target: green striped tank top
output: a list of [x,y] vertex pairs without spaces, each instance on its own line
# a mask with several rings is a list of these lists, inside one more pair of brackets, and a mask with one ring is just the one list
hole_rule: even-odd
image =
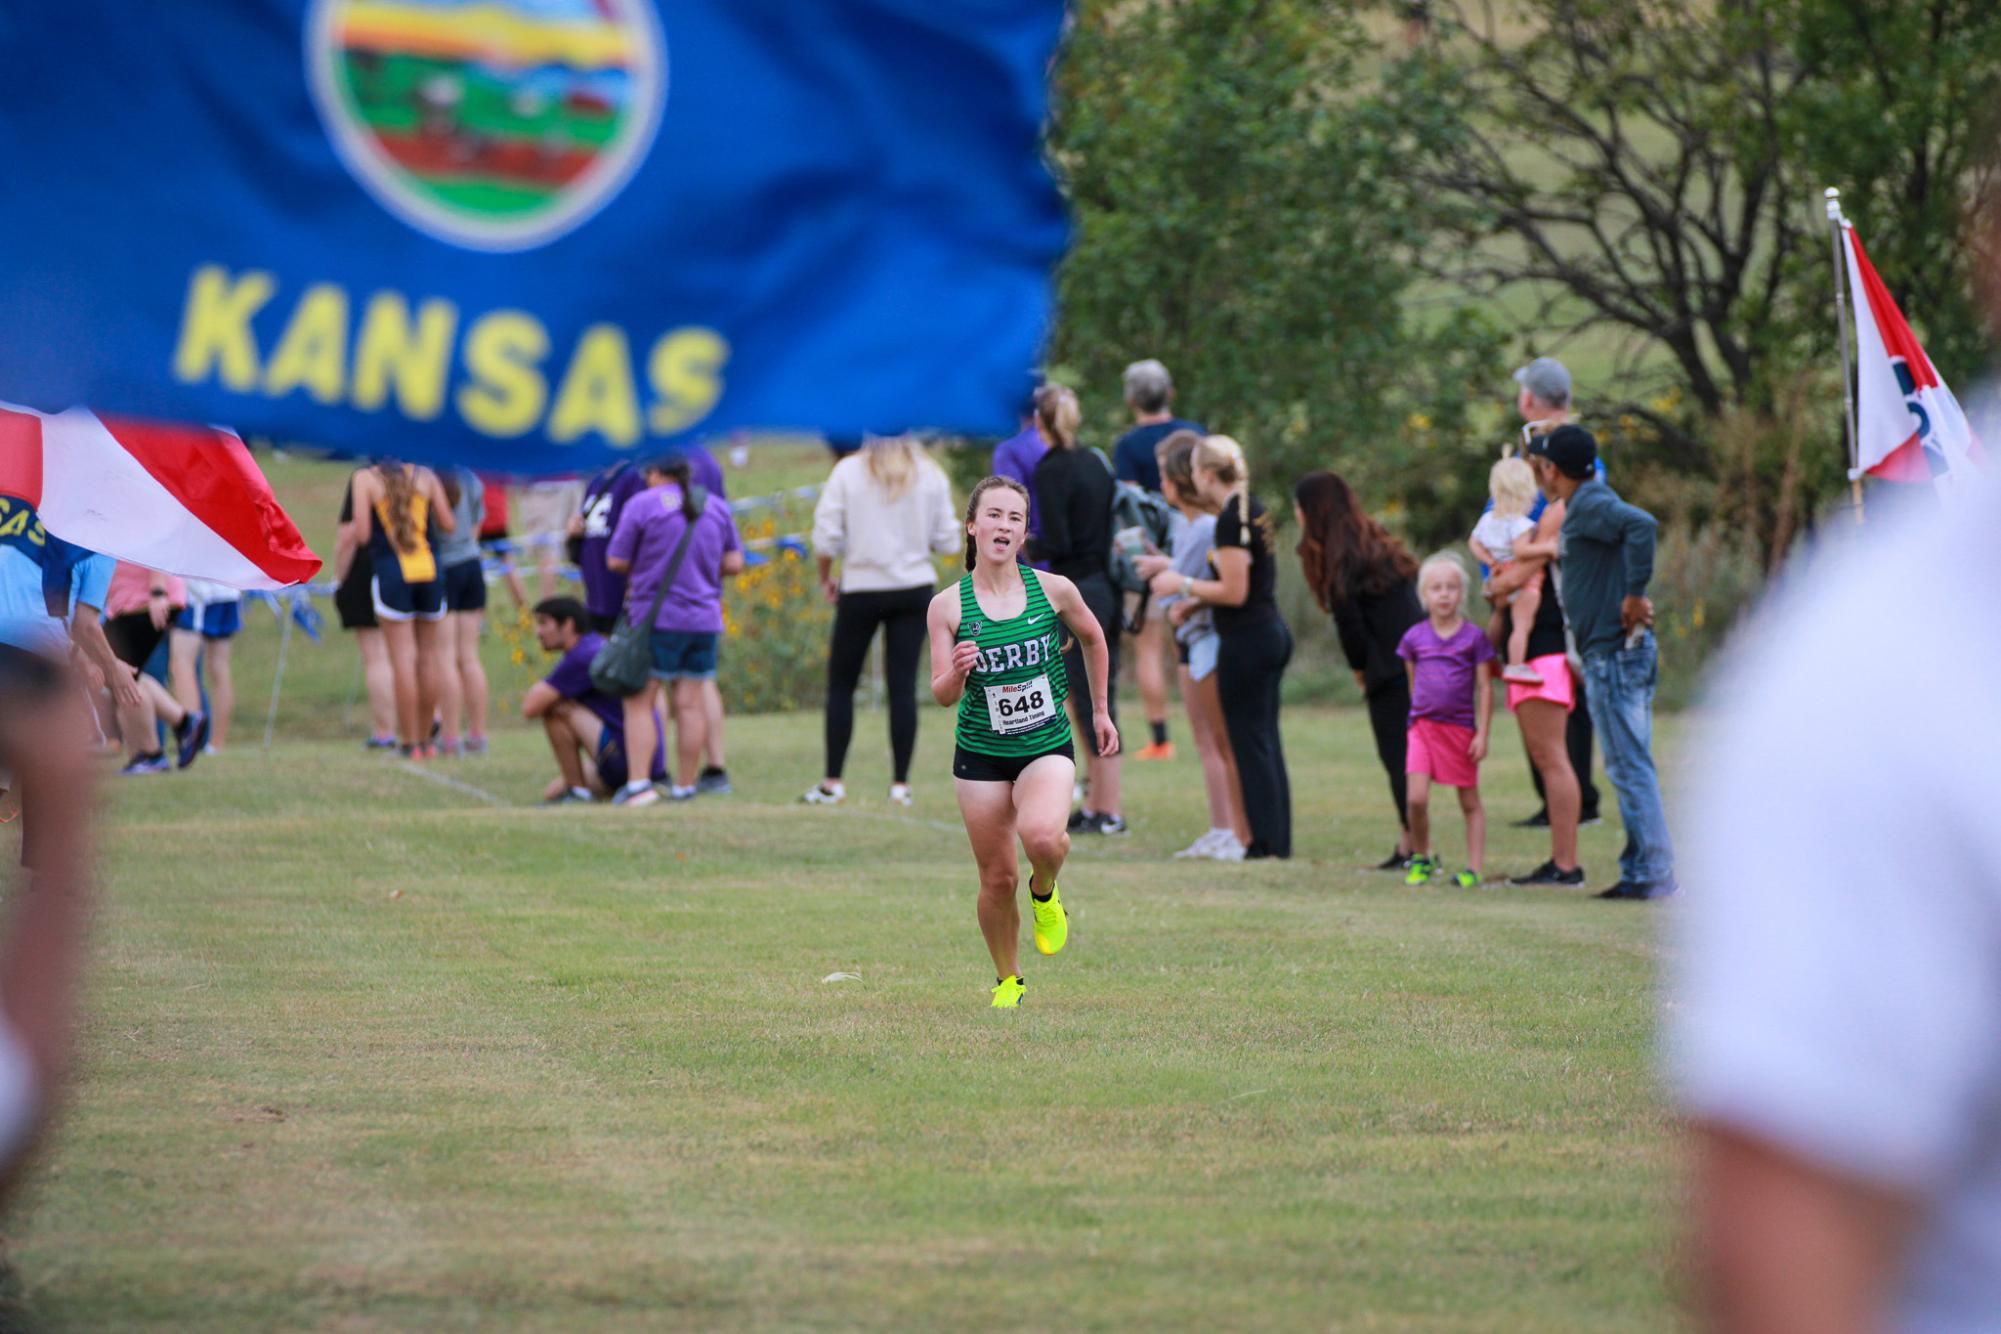
[[1044,594],[1035,571],[1021,566],[1027,597],[1023,613],[1004,621],[991,621],[980,608],[969,573],[960,580],[961,623],[957,639],[978,643],[980,660],[968,676],[957,719],[956,735],[959,746],[980,754],[1009,758],[1041,755],[1061,748],[1070,738],[1071,726],[1064,707],[1067,696],[1067,678],[1059,650],[1064,630]]

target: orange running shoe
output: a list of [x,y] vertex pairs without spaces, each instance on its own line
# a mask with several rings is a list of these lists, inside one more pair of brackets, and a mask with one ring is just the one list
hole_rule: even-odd
[[1172,742],[1150,743],[1135,753],[1134,759],[1142,761],[1171,761],[1175,755],[1174,746]]

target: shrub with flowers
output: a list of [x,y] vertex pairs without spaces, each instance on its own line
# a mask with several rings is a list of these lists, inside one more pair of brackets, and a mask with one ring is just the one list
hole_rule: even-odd
[[762,560],[726,582],[724,593],[724,633],[718,679],[727,710],[734,712],[767,712],[816,707],[824,701],[825,657],[833,610],[818,587],[814,559],[801,545],[779,539],[811,530],[811,505],[789,498],[780,505],[739,516],[739,528],[751,560]]

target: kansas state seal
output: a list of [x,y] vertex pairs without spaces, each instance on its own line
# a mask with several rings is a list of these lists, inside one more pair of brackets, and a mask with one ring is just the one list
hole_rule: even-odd
[[306,60],[319,113],[348,168],[383,205],[415,227],[448,242],[472,249],[511,251],[541,246],[584,222],[617,194],[650,147],[665,100],[668,61],[652,0],[314,0],[306,36]]

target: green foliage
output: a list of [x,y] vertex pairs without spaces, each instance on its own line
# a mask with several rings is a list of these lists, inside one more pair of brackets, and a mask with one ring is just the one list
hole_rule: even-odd
[[1056,80],[1058,108],[1050,145],[1075,209],[1078,237],[1060,277],[1060,320],[1051,357],[1069,370],[1101,435],[1122,425],[1119,373],[1132,359],[1157,356],[1175,372],[1181,409],[1246,444],[1260,491],[1273,498],[1310,467],[1335,466],[1413,489],[1429,474],[1426,431],[1407,424],[1417,417],[1443,437],[1462,427],[1467,403],[1498,378],[1497,339],[1488,322],[1471,312],[1427,323],[1413,316],[1414,251],[1426,242],[1430,213],[1403,166],[1425,123],[1397,118],[1372,93],[1375,53],[1352,15],[1302,0],[1216,0],[1212,3],[1132,5],[1084,2]]

